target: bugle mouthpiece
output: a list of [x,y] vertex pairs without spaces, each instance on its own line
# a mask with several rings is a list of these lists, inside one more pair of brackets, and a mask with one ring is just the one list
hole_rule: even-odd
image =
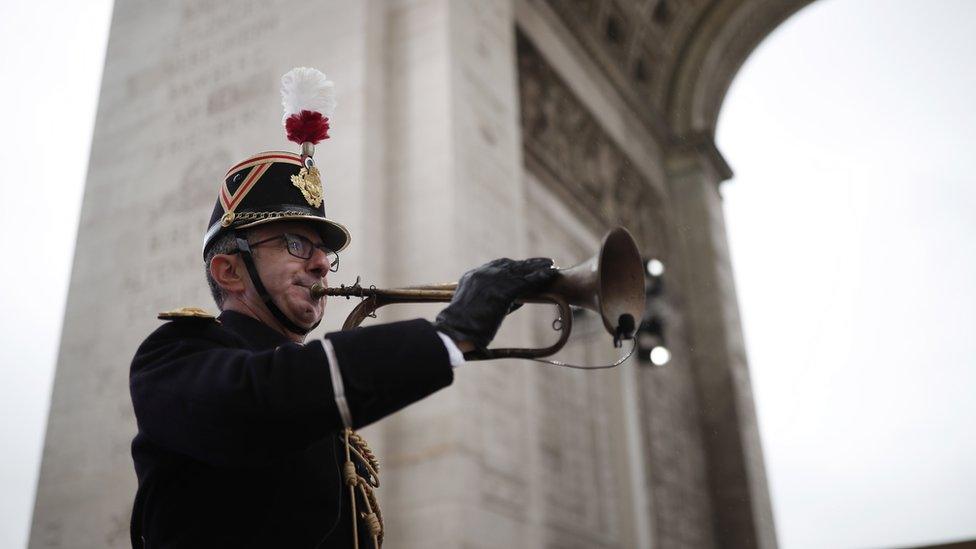
[[319,299],[327,295],[327,289],[325,285],[320,282],[315,282],[310,288],[310,294],[313,299]]

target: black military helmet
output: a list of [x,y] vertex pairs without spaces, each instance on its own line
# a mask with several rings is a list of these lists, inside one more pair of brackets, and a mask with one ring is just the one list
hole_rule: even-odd
[[205,259],[210,246],[218,236],[229,233],[234,235],[237,245],[236,253],[240,254],[257,291],[270,311],[285,328],[294,333],[304,334],[314,328],[299,327],[279,309],[263,284],[257,271],[245,229],[259,225],[283,221],[306,221],[318,229],[324,244],[334,252],[342,251],[349,244],[350,236],[346,228],[326,217],[321,176],[313,160],[314,145],[329,137],[330,119],[336,106],[333,83],[319,70],[301,67],[291,70],[283,76],[281,92],[284,111],[283,123],[288,139],[302,146],[300,154],[273,151],[256,154],[230,167],[219,187],[217,200],[204,238],[203,253]]
[[300,154],[273,151],[256,154],[232,166],[225,175],[219,188],[217,200],[204,239],[203,248],[204,258],[210,244],[221,234],[275,221],[296,220],[309,221],[319,228],[324,243],[334,251],[339,252],[349,244],[350,236],[346,228],[326,217],[320,173],[313,161],[314,145],[329,137],[330,121],[335,110],[334,85],[323,73],[315,69],[300,67],[287,72],[281,79],[281,94],[284,111],[283,122],[288,140],[301,145]]
[[218,195],[204,240],[204,257],[210,243],[222,233],[277,221],[293,220],[308,221],[318,228],[324,243],[332,250],[338,252],[345,248],[350,240],[350,234],[344,226],[327,218],[320,175],[310,156],[275,151],[256,154],[229,169],[218,191]]

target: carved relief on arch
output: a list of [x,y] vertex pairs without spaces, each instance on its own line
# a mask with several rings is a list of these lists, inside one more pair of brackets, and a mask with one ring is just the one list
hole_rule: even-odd
[[517,36],[520,98],[525,166],[550,191],[558,197],[596,234],[601,234],[612,226],[623,225],[633,233],[644,253],[663,258],[667,255],[666,226],[664,199],[644,174],[640,171],[524,35],[520,31]]

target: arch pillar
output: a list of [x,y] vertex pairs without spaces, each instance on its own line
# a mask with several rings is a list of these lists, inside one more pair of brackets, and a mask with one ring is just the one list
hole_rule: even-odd
[[693,136],[672,149],[667,158],[668,187],[677,228],[681,276],[685,282],[682,294],[688,319],[688,354],[698,396],[709,489],[712,503],[714,536],[720,547],[776,547],[776,538],[768,490],[731,265],[724,218],[718,185],[733,174],[707,132]]
[[739,69],[758,44],[784,21],[813,0],[716,0],[705,9],[683,44],[667,79],[665,106],[673,141],[665,162],[672,210],[675,216],[685,286],[683,291],[688,319],[689,358],[696,385],[712,508],[714,536],[720,547],[776,547],[775,529],[735,289],[719,185],[733,175],[714,142],[715,127],[726,93]]

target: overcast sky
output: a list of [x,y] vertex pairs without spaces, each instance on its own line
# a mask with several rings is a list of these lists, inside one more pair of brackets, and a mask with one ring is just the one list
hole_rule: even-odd
[[[733,85],[720,120],[718,143],[737,176],[722,189],[779,537],[783,547],[886,547],[976,537],[976,438],[974,434],[976,369],[976,193],[974,171],[976,72],[976,1],[820,0],[787,22],[756,51]],[[0,90],[0,158],[12,176],[0,179],[6,212],[0,218],[0,294],[5,313],[0,319],[0,359],[6,379],[0,386],[0,433],[4,441],[4,460],[0,472],[0,547],[22,547],[26,544],[99,85],[111,7],[107,0],[29,2],[6,0],[0,4],[0,68],[6,79]]]
[[723,189],[734,267],[780,542],[785,548],[882,547],[976,537],[976,221],[976,1],[819,0],[792,18],[757,49],[733,83],[721,115],[717,143],[737,174]]
[[0,467],[0,547],[14,548],[26,546],[63,314],[109,24],[111,5],[110,0],[86,0],[78,2],[43,0],[1,0],[0,5],[0,72],[4,79],[0,91],[0,164],[7,166],[5,176],[0,179],[3,213],[0,217],[0,298],[4,310],[0,320],[0,365],[5,380],[0,385],[0,435],[3,441],[3,455]]

